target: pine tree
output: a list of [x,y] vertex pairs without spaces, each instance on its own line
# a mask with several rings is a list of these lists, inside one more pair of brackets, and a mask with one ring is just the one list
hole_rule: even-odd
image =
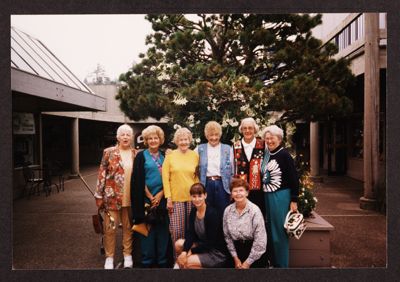
[[338,50],[333,44],[327,44],[322,47],[322,43],[311,35],[311,29],[321,23],[321,15],[291,14],[257,15],[259,14],[187,15],[147,15],[146,19],[151,22],[154,32],[146,37],[146,44],[150,46],[146,53],[141,55],[141,61],[119,77],[123,84],[116,98],[120,101],[121,109],[132,119],[136,120],[151,117],[158,119],[164,116],[169,116],[171,124],[187,126],[194,132],[196,137],[201,137],[204,125],[208,120],[215,120],[223,124],[223,141],[230,140],[237,132],[237,125],[241,118],[253,116],[261,126],[267,124],[269,111],[283,111],[281,121],[293,121],[299,119],[306,121],[322,120],[345,115],[351,111],[353,105],[346,94],[354,79],[348,67],[349,62],[344,59],[335,60],[331,58]]

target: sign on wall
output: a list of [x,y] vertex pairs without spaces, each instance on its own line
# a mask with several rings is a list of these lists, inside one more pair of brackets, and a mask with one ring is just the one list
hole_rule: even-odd
[[34,117],[33,113],[13,113],[13,134],[35,134],[35,124]]

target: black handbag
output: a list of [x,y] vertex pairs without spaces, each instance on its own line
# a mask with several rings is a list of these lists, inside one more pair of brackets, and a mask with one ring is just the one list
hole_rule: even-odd
[[145,208],[145,216],[144,220],[146,223],[151,225],[154,224],[160,223],[165,221],[168,215],[168,211],[165,207],[157,206],[151,207],[149,206]]

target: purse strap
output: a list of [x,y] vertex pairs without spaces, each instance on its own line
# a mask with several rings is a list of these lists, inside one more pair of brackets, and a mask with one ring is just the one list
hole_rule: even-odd
[[87,189],[92,195],[94,198],[94,193],[90,188],[86,181],[85,181],[80,173],[78,173],[78,175],[81,180],[84,184],[84,185]]

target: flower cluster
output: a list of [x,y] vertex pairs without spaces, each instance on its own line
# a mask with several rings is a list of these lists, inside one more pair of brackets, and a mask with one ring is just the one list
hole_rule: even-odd
[[300,188],[298,202],[298,210],[305,216],[303,217],[308,217],[310,216],[312,211],[316,208],[316,203],[318,202],[317,198],[313,195],[313,190],[314,184],[310,177],[310,176],[309,172],[306,172],[301,176],[300,181]]
[[[256,80],[252,80],[245,75],[237,75],[235,69],[231,70],[206,79],[197,80],[197,82],[189,87],[180,90],[179,93],[171,93],[171,104],[169,126],[179,125],[183,127],[187,127],[193,134],[193,147],[199,143],[207,141],[204,135],[204,127],[207,122],[214,120],[221,124],[222,128],[221,142],[229,144],[241,137],[238,130],[241,119],[248,117],[253,117],[261,128],[265,127],[269,118],[268,105],[268,100],[267,89]],[[210,66],[210,74],[219,70]]]
[[188,100],[184,97],[183,96],[178,94],[179,95],[174,96],[173,102],[175,105],[182,106],[186,105],[188,102]]

